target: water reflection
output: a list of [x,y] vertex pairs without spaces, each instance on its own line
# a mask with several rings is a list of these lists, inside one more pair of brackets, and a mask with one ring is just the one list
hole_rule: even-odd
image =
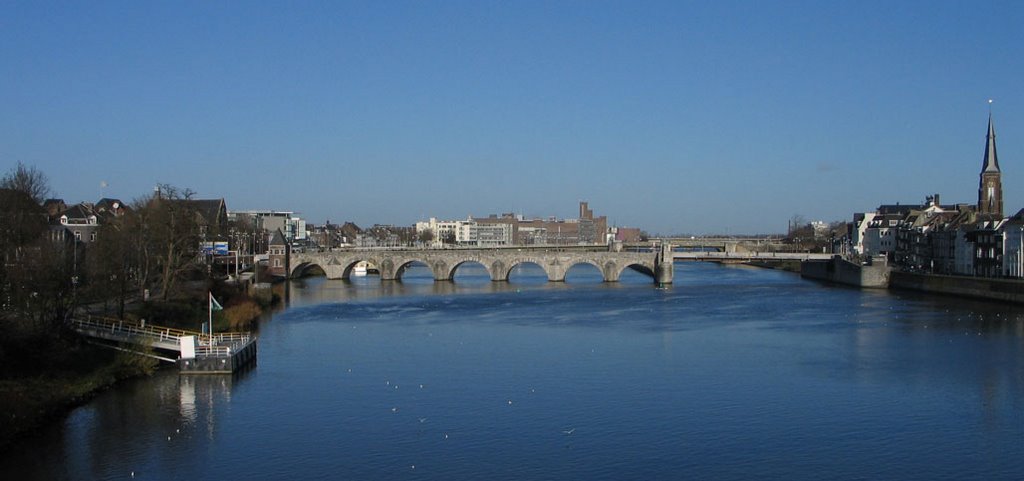
[[675,286],[659,291],[641,273],[617,283],[587,283],[601,274],[581,272],[582,282],[549,283],[536,265],[513,275],[528,282],[491,282],[481,266],[465,265],[453,282],[435,282],[427,269],[411,267],[401,282],[382,282],[374,276],[343,281],[309,277],[280,286],[289,307],[264,327],[258,369],[235,377],[180,377],[170,372],[119,387],[76,412],[45,439],[0,462],[3,479],[123,479],[132,470],[162,479],[315,478],[369,479],[428,478],[549,479],[694,478],[1006,478],[1023,470],[1024,340],[1020,307],[919,295],[825,286],[785,273],[732,266],[677,264]]
[[[120,384],[116,389],[102,393],[90,403],[72,412],[65,423],[42,430],[37,436],[15,446],[0,458],[0,479],[126,479],[133,471],[142,476],[148,469],[151,478],[152,473],[174,473],[194,461],[174,446],[189,445],[193,447],[213,440],[217,435],[219,419],[231,402],[231,391],[251,375],[252,368],[229,375],[207,376],[180,376],[173,370],[162,371],[150,378],[133,380]],[[41,450],[35,447],[41,444],[50,447]]]

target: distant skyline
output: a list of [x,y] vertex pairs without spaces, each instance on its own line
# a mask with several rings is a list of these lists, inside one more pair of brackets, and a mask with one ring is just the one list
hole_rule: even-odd
[[1007,215],[1024,208],[1024,57],[1024,5],[1019,2],[569,2],[112,2],[7,2],[0,5],[0,164],[5,173],[19,161],[45,172],[54,194],[70,202],[146,196],[158,182],[195,190],[200,198],[225,197],[230,210],[269,209],[300,212],[308,221],[407,224],[429,217],[460,218],[506,212],[575,218],[580,199],[615,225],[640,227],[652,233],[782,233],[794,213],[809,220],[840,221],[881,204],[923,202],[926,195],[941,193],[943,203],[976,202],[991,97]]

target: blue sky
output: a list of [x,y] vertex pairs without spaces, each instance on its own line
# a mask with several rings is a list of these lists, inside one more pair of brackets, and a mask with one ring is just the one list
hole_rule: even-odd
[[830,222],[884,203],[923,201],[926,194],[941,193],[944,202],[975,202],[990,97],[993,103],[1007,212],[1024,208],[1024,54],[1024,2],[707,2],[485,2],[3,2],[0,6],[0,166],[7,172],[18,160],[45,171],[56,194],[70,201],[141,197],[159,182],[196,190],[200,197],[226,197],[229,209],[299,210],[309,221],[409,224],[426,217],[457,218],[503,212],[574,218],[579,199],[615,223],[663,233],[780,233],[794,214]]

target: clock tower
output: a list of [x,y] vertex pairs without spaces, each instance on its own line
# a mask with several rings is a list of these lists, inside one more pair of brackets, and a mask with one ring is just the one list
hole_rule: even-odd
[[980,175],[977,209],[979,213],[992,214],[1003,216],[1003,205],[1001,181],[1001,175],[996,150],[994,126],[991,113],[990,112],[983,165]]

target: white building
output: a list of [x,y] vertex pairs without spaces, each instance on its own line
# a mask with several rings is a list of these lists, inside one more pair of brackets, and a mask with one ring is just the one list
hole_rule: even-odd
[[503,223],[481,223],[474,220],[471,217],[464,221],[440,221],[435,218],[431,218],[427,221],[417,222],[415,227],[417,235],[429,230],[433,235],[433,239],[430,244],[431,247],[441,247],[447,242],[462,246],[493,247],[511,245],[513,241],[513,230],[511,224]]
[[1005,221],[1002,226],[1003,244],[1003,275],[1007,277],[1018,278],[1024,277],[1024,208],[1016,214]]
[[867,254],[866,234],[871,223],[871,222],[877,214],[873,212],[856,215],[855,217],[864,217],[855,224],[852,234],[853,238],[851,239],[852,247],[855,253],[862,255]]
[[459,229],[459,221],[440,221],[432,217],[427,221],[416,222],[415,227],[417,236],[428,230],[433,234],[433,238],[429,245],[431,247],[442,247],[446,240],[453,242],[457,242],[457,233]]
[[863,250],[862,254],[873,256],[887,254],[894,252],[896,248],[896,234],[901,220],[887,216],[876,216],[869,224],[864,234],[863,241]]
[[280,229],[287,240],[291,242],[304,240],[308,238],[308,234],[305,220],[295,215],[294,211],[253,210],[233,211],[228,213],[228,219],[244,222],[255,222],[257,228],[261,228],[270,233]]
[[294,241],[301,240],[305,240],[308,238],[308,234],[305,220],[299,217],[292,216],[286,226],[291,230],[285,234],[289,239]]
[[476,236],[477,246],[482,247],[490,247],[507,246],[513,244],[513,230],[511,224],[501,223],[476,223]]

